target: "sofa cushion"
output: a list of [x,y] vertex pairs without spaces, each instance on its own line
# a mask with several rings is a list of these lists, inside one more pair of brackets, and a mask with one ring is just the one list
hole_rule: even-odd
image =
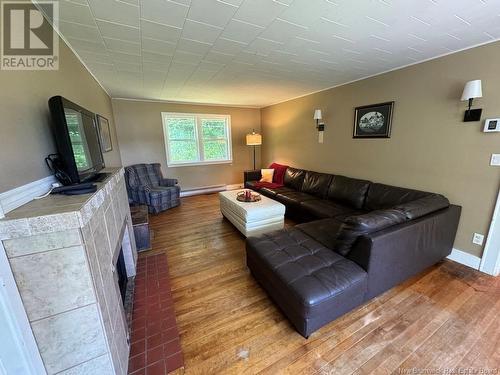
[[247,239],[247,257],[249,262],[258,267],[259,273],[267,280],[260,280],[265,288],[277,289],[287,296],[286,302],[295,313],[305,318],[327,313],[332,308],[328,305],[336,306],[340,301],[336,297],[361,300],[366,287],[366,272],[355,263],[335,253],[296,228],[291,228],[268,233],[258,237],[251,237]]
[[301,202],[301,207],[312,216],[318,218],[330,218],[345,215],[355,214],[355,210],[350,207],[345,206],[338,203],[326,200],[320,200],[316,199],[314,200],[309,200]]
[[372,183],[369,187],[364,207],[369,211],[370,211],[388,208],[410,202],[431,194],[431,193],[383,184],[377,183]]
[[253,190],[258,191],[262,188],[259,185],[259,181],[247,181],[244,183],[244,187],[248,189],[252,189]]
[[301,202],[305,202],[304,201],[317,199],[315,196],[305,193],[297,191],[288,191],[290,192],[285,192],[279,193],[272,199],[274,199],[286,205],[287,206],[299,206]]
[[351,206],[356,209],[360,209],[363,207],[370,182],[366,180],[357,179],[338,175],[335,175],[327,193],[329,199],[334,200],[340,203]]
[[300,191],[304,180],[305,174],[305,170],[298,169],[290,167],[288,167],[285,173],[284,180],[284,185],[288,187],[290,187],[298,191]]
[[307,193],[315,195],[319,197],[324,198],[325,197],[332,179],[333,175],[322,173],[315,172],[311,171],[306,171],[301,191]]
[[337,235],[343,222],[336,219],[329,218],[327,219],[322,219],[296,225],[295,228],[300,230],[329,249],[334,250],[337,243]]
[[410,202],[395,206],[394,205],[394,209],[402,211],[405,214],[407,219],[412,220],[428,214],[435,211],[445,208],[449,207],[449,203],[448,199],[441,195],[437,194],[431,194],[418,199],[414,200]]
[[336,237],[336,243],[334,247],[335,251],[344,256],[348,254],[352,246],[358,237],[364,234],[373,233],[391,226],[405,222],[407,220],[406,216],[402,211],[394,209],[388,209],[384,210],[376,210],[362,215],[350,216],[345,219],[340,227]]
[[259,190],[260,193],[264,195],[272,198],[276,196],[279,192],[280,193],[294,192],[294,190],[288,187],[283,186],[281,187],[274,188],[268,187],[264,187]]

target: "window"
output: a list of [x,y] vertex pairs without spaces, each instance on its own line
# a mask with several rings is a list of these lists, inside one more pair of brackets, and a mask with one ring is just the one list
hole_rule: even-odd
[[211,164],[226,163],[232,162],[230,124],[230,115],[172,113],[162,113],[163,125],[168,166],[178,166]]

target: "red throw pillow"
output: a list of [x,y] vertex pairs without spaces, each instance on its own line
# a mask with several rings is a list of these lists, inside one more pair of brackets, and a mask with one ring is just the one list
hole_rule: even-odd
[[288,166],[275,163],[272,163],[269,168],[274,169],[273,182],[274,183],[282,185],[284,184],[284,176]]

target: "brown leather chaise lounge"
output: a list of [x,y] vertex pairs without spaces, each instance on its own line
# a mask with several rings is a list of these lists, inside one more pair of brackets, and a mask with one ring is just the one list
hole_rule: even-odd
[[260,178],[260,171],[245,172],[245,187],[258,190],[262,194],[283,203],[286,207],[286,214],[302,224],[246,239],[247,264],[252,274],[289,319],[300,334],[307,338],[313,332],[347,312],[443,259],[451,252],[460,217],[461,207],[453,205],[442,195],[386,185],[358,179],[297,169],[289,167],[285,172],[284,186],[276,188],[256,188],[255,184]]

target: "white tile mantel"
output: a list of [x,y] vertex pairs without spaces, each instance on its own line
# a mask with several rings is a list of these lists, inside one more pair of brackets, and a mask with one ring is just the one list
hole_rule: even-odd
[[104,170],[111,175],[103,182],[98,184],[98,190],[93,194],[74,196],[50,195],[43,199],[31,201],[6,213],[4,218],[0,220],[0,238],[42,359],[47,374],[126,374],[129,354],[128,329],[115,272],[115,266],[119,251],[123,248],[128,276],[134,276],[137,256],[129,209],[123,167]]

